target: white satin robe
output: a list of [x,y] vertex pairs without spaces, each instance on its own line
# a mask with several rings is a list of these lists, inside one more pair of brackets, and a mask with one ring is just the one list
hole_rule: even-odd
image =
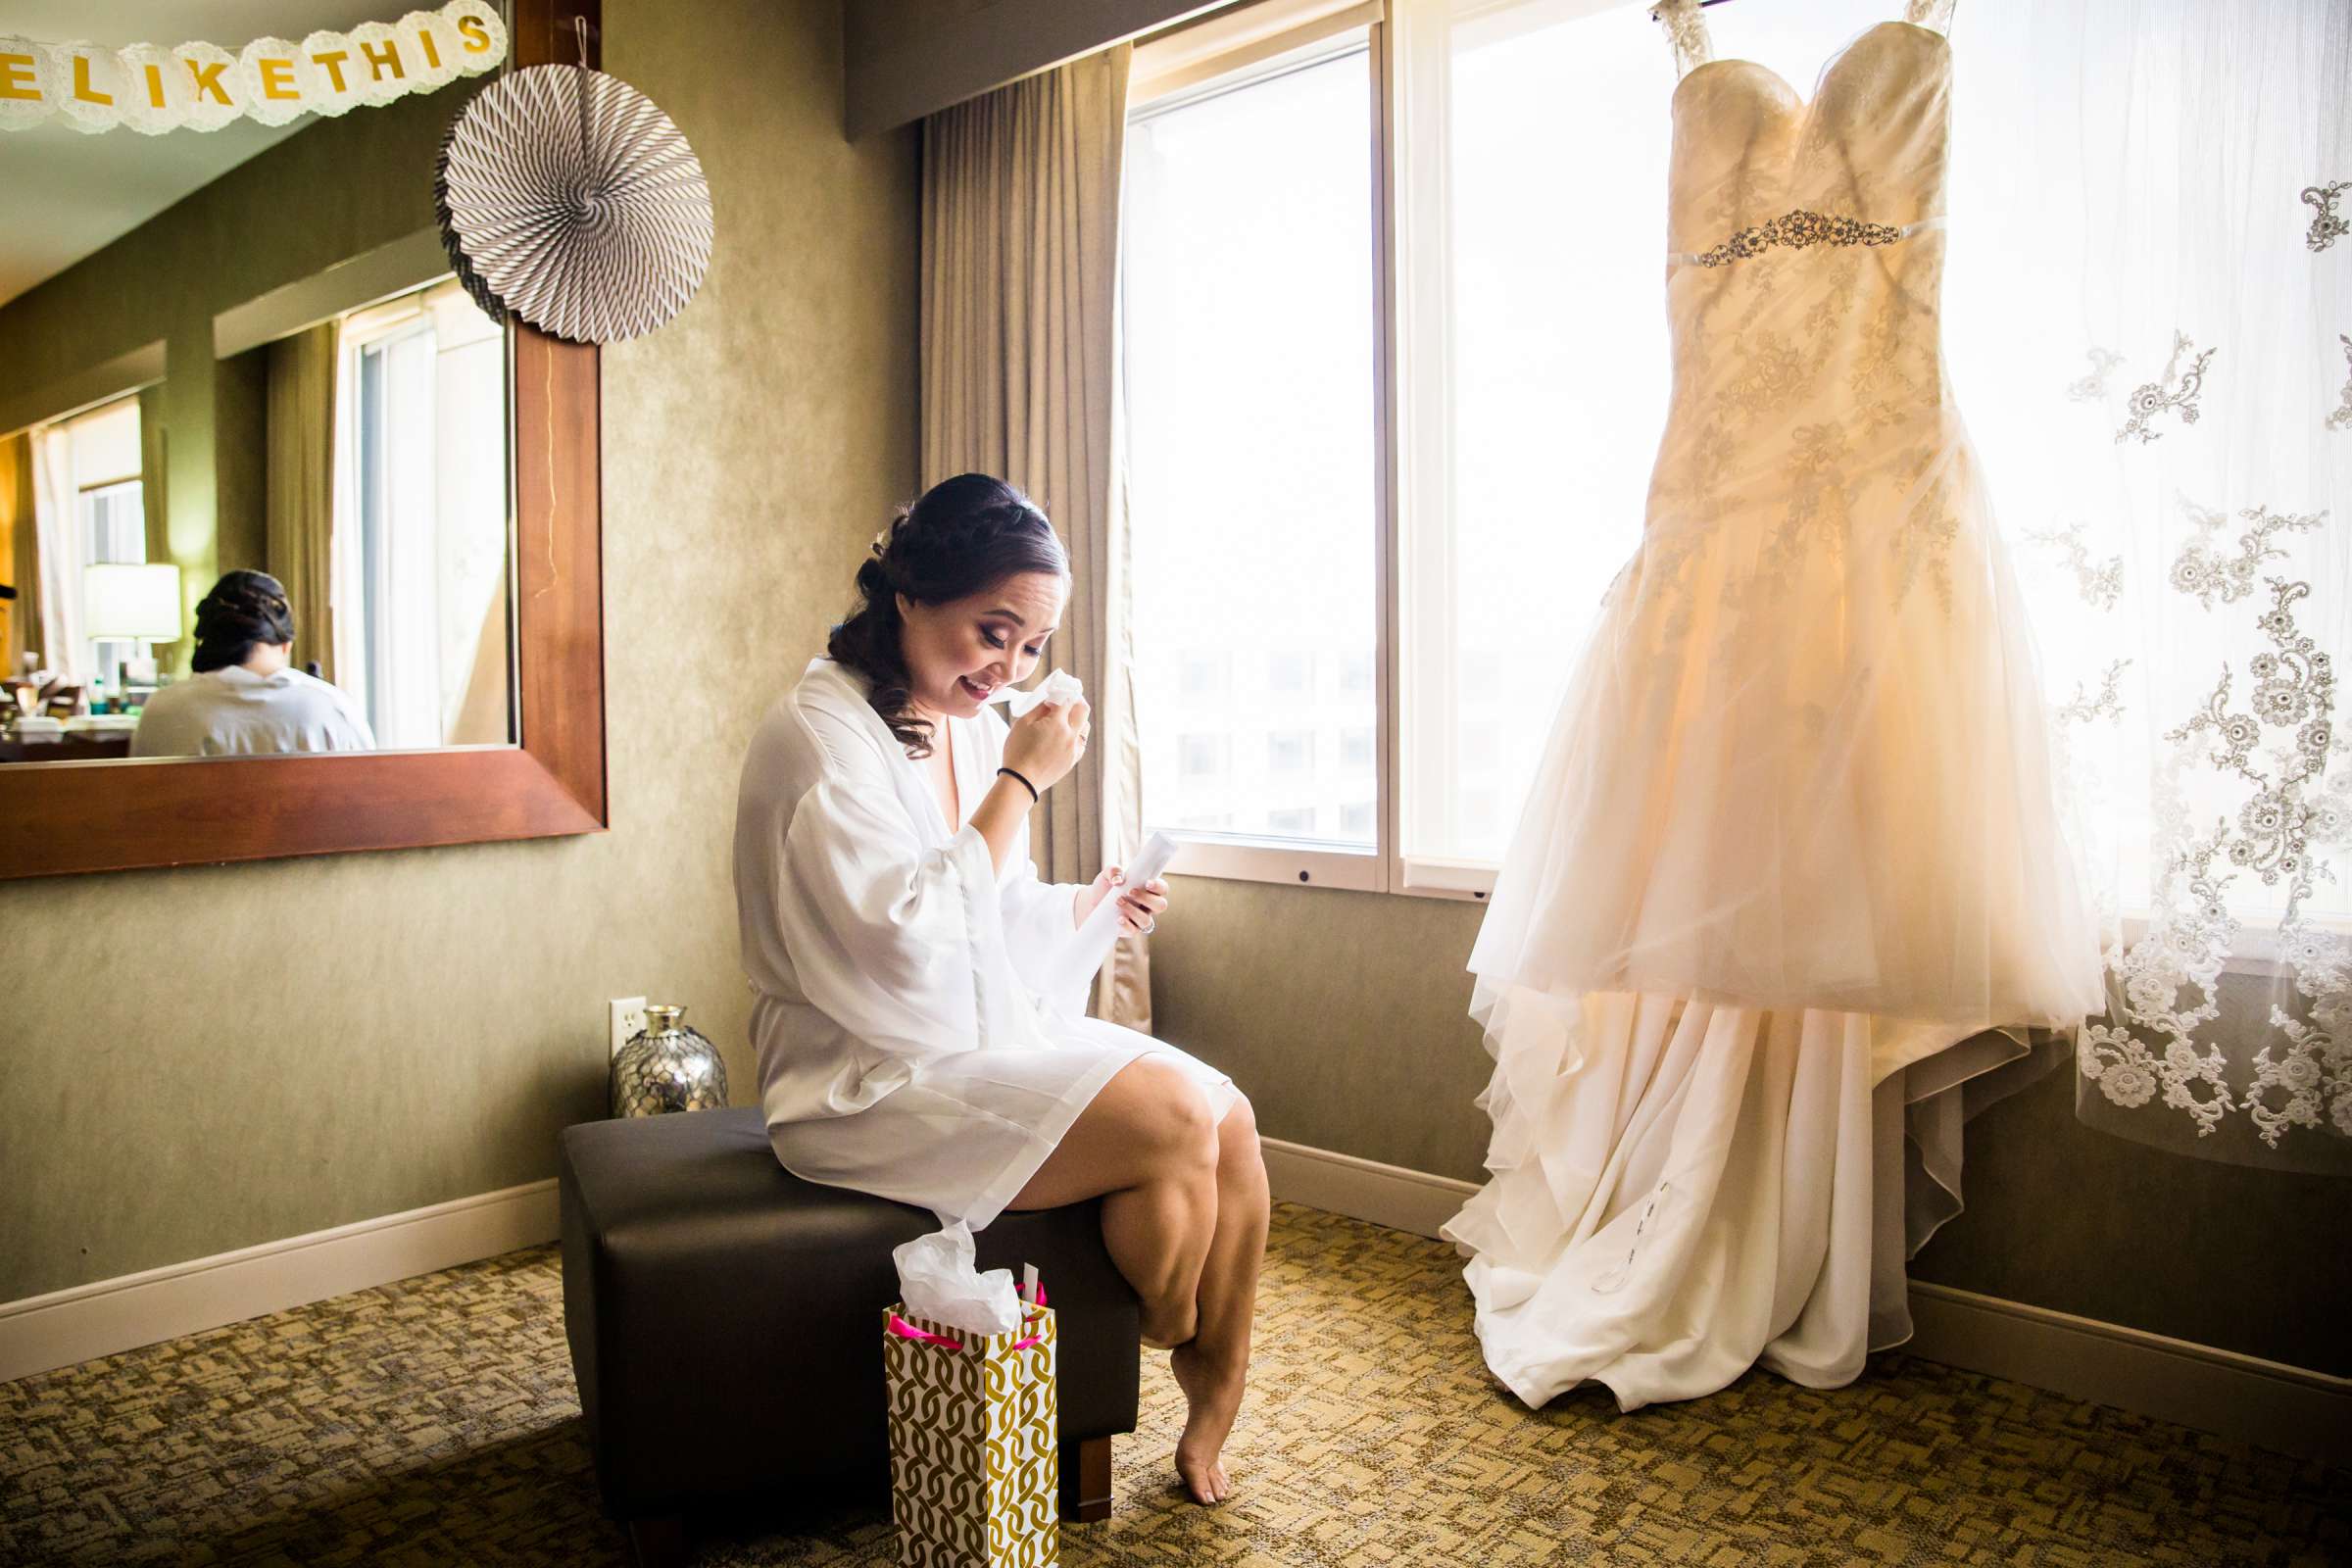
[[[779,1162],[805,1180],[875,1193],[984,1228],[1020,1192],[1087,1103],[1119,1069],[1143,1054],[1160,1054],[1200,1082],[1219,1121],[1241,1097],[1229,1077],[1180,1050],[1127,1027],[1042,1005],[1043,960],[1074,933],[1076,885],[1041,883],[1034,872],[1024,821],[1000,872],[976,828],[946,823],[934,789],[867,702],[861,677],[821,657],[765,716],[751,740],[739,791],[733,858],[743,960],[755,997],[752,1023],[766,1126]],[[984,797],[1002,760],[1006,722],[989,709],[976,717],[946,720],[959,801],[967,812]]]

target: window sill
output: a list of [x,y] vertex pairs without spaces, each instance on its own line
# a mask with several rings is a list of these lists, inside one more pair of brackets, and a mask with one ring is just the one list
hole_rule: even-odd
[[1491,891],[1496,867],[1476,862],[1413,859],[1394,863],[1370,848],[1307,840],[1251,839],[1244,836],[1164,830],[1180,847],[1168,869],[1171,875],[1308,886],[1483,904]]

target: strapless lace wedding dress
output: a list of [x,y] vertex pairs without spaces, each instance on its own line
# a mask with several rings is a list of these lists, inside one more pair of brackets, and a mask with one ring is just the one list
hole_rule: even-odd
[[1938,320],[1950,74],[1946,0],[1925,0],[1858,36],[1823,73],[1810,103],[1761,64],[1712,59],[1694,0],[1659,6],[1684,73],[1673,93],[1667,286],[1675,380],[1641,547],[1611,586],[1557,718],[1472,954],[1473,1008],[1493,1054],[1491,1180],[1444,1230],[1462,1249],[1488,1365],[1531,1406],[1588,1379],[1607,1384],[1624,1407],[1716,1391],[1757,1361],[1817,1387],[1850,1381],[1868,1349],[1907,1337],[1903,1260],[1957,1204],[1960,1085],[2102,1007],[2097,935],[2063,820],[2026,612],[1943,371]]

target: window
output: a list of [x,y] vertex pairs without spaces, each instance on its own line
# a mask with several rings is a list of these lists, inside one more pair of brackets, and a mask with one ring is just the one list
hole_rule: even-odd
[[1188,698],[1223,696],[1231,689],[1231,656],[1218,656],[1213,658],[1190,657],[1184,661],[1181,688],[1182,695]]
[[[1639,544],[1670,379],[1661,253],[1674,69],[1665,37],[1639,0],[1390,0],[1369,26],[1313,0],[1261,0],[1147,39],[1136,51],[1122,257],[1139,707],[1147,823],[1182,823],[1211,798],[1268,835],[1267,845],[1180,860],[1184,869],[1470,897],[1490,886],[1600,596]],[[1722,24],[1719,45],[1804,83],[1843,40],[1886,16],[1886,0],[1788,0]],[[1185,673],[1189,643],[1225,643],[1265,684],[1205,707]],[[1214,725],[1238,737],[1234,758],[1266,757],[1265,775],[1186,776],[1172,737]],[[1395,841],[1383,841],[1381,800],[1392,791]],[[1302,760],[1291,735],[1320,737]]]
[[[1229,815],[1234,838],[1340,853],[1365,877],[1378,846],[1369,822],[1333,842],[1345,801],[1376,797],[1377,760],[1368,749],[1318,778],[1314,757],[1343,757],[1340,735],[1378,724],[1373,683],[1334,695],[1317,691],[1318,668],[1372,667],[1380,620],[1373,590],[1382,524],[1377,497],[1375,245],[1369,40],[1361,25],[1207,82],[1135,104],[1127,142],[1122,310],[1133,554],[1135,664],[1146,827],[1183,826],[1208,815]],[[1231,692],[1197,668],[1204,644],[1230,656],[1239,681]]]
[[1224,777],[1229,771],[1227,760],[1230,751],[1229,737],[1225,735],[1188,734],[1181,737],[1178,746],[1180,774],[1187,779]]
[[[147,559],[140,409],[136,396],[122,398],[65,422],[75,498],[74,523],[79,560],[63,575],[74,593],[86,591],[82,566],[110,564],[143,564]],[[153,644],[145,639],[85,636],[82,663],[110,694],[122,691],[125,662],[149,659]]]
[[334,553],[338,607],[359,607],[336,624],[336,682],[361,698],[379,744],[386,749],[427,748],[492,737],[458,733],[466,707],[506,708],[505,565],[507,544],[504,337],[453,280],[346,317],[340,333],[343,451]]

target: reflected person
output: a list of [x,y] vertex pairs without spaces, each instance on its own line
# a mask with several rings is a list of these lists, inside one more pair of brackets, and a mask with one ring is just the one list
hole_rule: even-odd
[[226,572],[197,606],[192,676],[158,691],[144,706],[131,745],[132,757],[214,757],[373,750],[376,741],[359,705],[339,688],[291,666],[293,612],[282,583],[267,573],[242,569]]

